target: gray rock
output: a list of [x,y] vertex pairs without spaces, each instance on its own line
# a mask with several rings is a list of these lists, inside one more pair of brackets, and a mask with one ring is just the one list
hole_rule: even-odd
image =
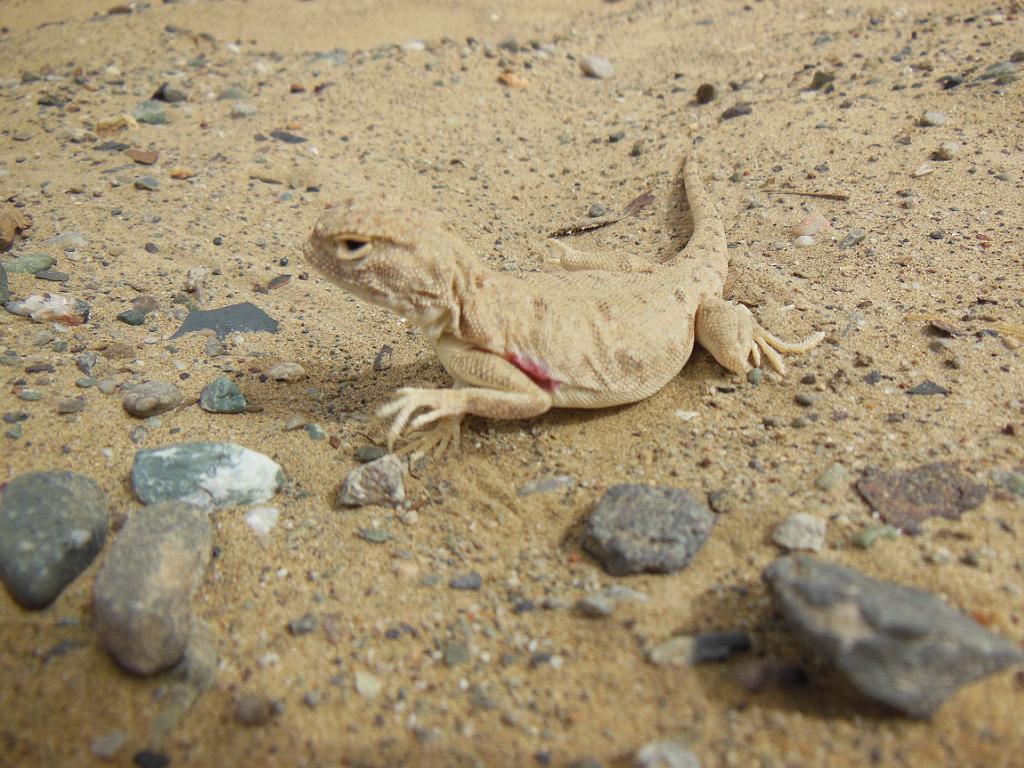
[[699,759],[681,743],[667,740],[648,743],[635,754],[633,761],[634,768],[700,768]]
[[212,382],[204,387],[200,395],[199,404],[202,409],[212,413],[236,414],[245,411],[247,401],[235,383],[225,376],[220,376]]
[[921,116],[918,123],[923,127],[938,127],[944,125],[947,121],[947,115],[940,111],[926,111]]
[[866,236],[866,230],[859,228],[855,228],[848,233],[838,244],[838,249],[847,249],[861,242]]
[[0,304],[8,302],[11,295],[9,289],[7,272],[4,266],[0,263]]
[[1019,472],[1011,470],[1006,470],[997,468],[992,470],[990,474],[991,480],[1017,496],[1024,498],[1024,472]]
[[405,499],[403,476],[404,468],[403,462],[392,454],[386,454],[380,458],[355,468],[349,472],[337,496],[337,500],[340,505],[349,507],[371,505],[398,505]]
[[111,760],[126,742],[128,738],[127,734],[119,730],[112,730],[104,735],[93,740],[91,747],[91,752],[95,756],[105,760]]
[[59,234],[46,241],[46,244],[60,249],[67,252],[81,250],[88,246],[88,240],[84,234],[79,231],[71,230]]
[[223,339],[230,333],[262,332],[277,333],[279,323],[249,301],[210,310],[192,310],[172,336],[172,339],[194,332],[206,330],[214,330],[218,338]]
[[594,618],[606,617],[611,615],[619,604],[631,600],[637,600],[645,603],[649,597],[644,593],[623,585],[614,584],[604,589],[587,595],[577,600],[576,609],[585,615]]
[[8,274],[34,274],[49,269],[55,263],[55,259],[50,255],[43,253],[33,253],[29,254],[23,254],[11,260],[4,262],[3,267]]
[[182,402],[182,394],[176,386],[168,382],[158,381],[151,381],[141,384],[126,387],[123,397],[123,407],[129,414],[141,418],[147,418],[165,413],[177,407]]
[[170,667],[183,657],[192,628],[191,598],[201,583],[211,556],[212,528],[206,512],[197,507],[177,502],[166,502],[142,508],[118,535],[97,577],[94,602],[96,627],[101,643],[122,666],[135,674],[148,675]]
[[23,473],[7,483],[0,496],[0,578],[13,598],[24,607],[34,609],[45,607],[92,562],[105,540],[109,517],[106,494],[97,483],[88,477],[65,471]]
[[749,651],[750,647],[750,639],[746,634],[734,632],[722,632],[697,635],[680,635],[674,636],[648,650],[647,657],[650,662],[658,666],[688,667],[714,661],[724,661],[733,653]]
[[602,79],[611,78],[614,74],[614,68],[610,61],[602,57],[594,55],[589,55],[582,57],[579,61],[579,65],[583,73],[590,77]]
[[482,577],[477,571],[470,571],[470,572],[453,576],[449,583],[450,588],[457,590],[479,590],[482,585]]
[[671,573],[684,568],[707,539],[715,522],[714,516],[707,507],[686,491],[669,488],[628,484],[614,486],[605,493],[587,520],[584,548],[599,561],[610,575],[625,575],[644,572]]
[[135,178],[134,183],[135,188],[136,188],[148,191],[156,191],[160,186],[160,181],[151,175],[145,175]]
[[235,444],[197,442],[137,451],[131,474],[133,489],[142,501],[149,504],[167,500],[177,500],[203,507],[222,507],[263,502],[271,498],[285,481],[281,467],[267,456]]
[[167,115],[165,107],[160,101],[152,100],[146,100],[139,104],[132,116],[140,123],[155,125],[167,124]]
[[818,489],[825,491],[833,491],[840,487],[849,483],[848,473],[842,464],[837,462],[832,464],[820,475],[815,479],[814,484]]
[[823,548],[825,540],[826,523],[824,519],[805,513],[793,513],[776,528],[772,535],[773,542],[789,550],[808,550],[818,552]]
[[960,687],[994,673],[1011,664],[1024,661],[1024,654],[1015,645],[994,634],[926,592],[867,577],[857,571],[802,555],[779,558],[763,572],[779,609],[797,636],[826,662],[838,669],[861,693],[915,718],[928,717]]

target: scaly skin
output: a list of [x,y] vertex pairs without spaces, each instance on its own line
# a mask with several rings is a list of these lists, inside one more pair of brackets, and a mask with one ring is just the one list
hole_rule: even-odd
[[305,247],[306,258],[330,280],[360,298],[384,306],[421,327],[455,383],[454,389],[403,388],[377,415],[394,418],[388,434],[389,449],[404,432],[436,425],[413,446],[417,454],[457,442],[461,417],[468,413],[501,420],[536,417],[553,407],[599,408],[639,401],[657,392],[681,370],[690,356],[695,339],[727,369],[739,375],[760,364],[761,353],[778,372],[785,373],[780,353],[806,352],[824,337],[819,333],[797,344],[786,344],[760,327],[746,308],[721,298],[729,262],[722,223],[692,158],[684,164],[684,180],[695,231],[684,249],[664,264],[650,264],[630,255],[603,256],[578,252],[560,243],[563,272],[497,273],[478,260],[458,238],[420,212],[385,207],[380,200],[354,199],[321,214]]

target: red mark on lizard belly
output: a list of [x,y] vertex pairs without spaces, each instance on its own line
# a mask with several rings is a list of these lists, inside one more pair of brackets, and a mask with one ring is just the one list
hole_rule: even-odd
[[523,372],[540,387],[546,391],[553,392],[560,386],[562,382],[552,377],[550,372],[543,363],[520,355],[510,352],[505,355],[507,360]]

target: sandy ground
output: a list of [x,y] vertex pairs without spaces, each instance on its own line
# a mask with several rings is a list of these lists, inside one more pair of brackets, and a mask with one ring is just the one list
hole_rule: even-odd
[[[173,681],[129,677],[97,645],[90,621],[96,562],[45,611],[27,612],[0,596],[0,764],[26,766],[93,766],[92,741],[116,729],[128,734],[116,764],[147,748],[183,765],[566,765],[585,756],[618,766],[650,740],[676,738],[711,766],[1024,766],[1024,678],[1019,667],[959,691],[929,722],[908,721],[854,697],[831,675],[753,692],[736,679],[741,664],[757,658],[795,664],[809,659],[774,614],[759,573],[780,554],[769,535],[794,510],[830,519],[825,558],[936,593],[1013,641],[1024,642],[1023,502],[993,487],[983,505],[958,520],[929,520],[923,533],[856,549],[850,537],[879,522],[848,482],[824,492],[813,481],[836,462],[854,479],[868,465],[904,468],[950,459],[977,481],[1024,464],[1024,362],[1013,334],[985,332],[1024,322],[1021,243],[1024,224],[1024,90],[974,78],[1021,47],[1023,21],[1010,3],[708,2],[359,2],[235,0],[141,4],[132,14],[106,14],[112,2],[8,2],[0,6],[1,189],[34,219],[25,253],[62,231],[82,231],[90,244],[74,253],[53,252],[72,292],[92,303],[93,320],[68,332],[71,348],[129,344],[137,359],[105,361],[98,378],[174,380],[190,398],[225,369],[260,412],[214,417],[191,404],[148,428],[146,447],[190,440],[229,440],[265,452],[283,465],[291,485],[275,499],[282,522],[264,538],[250,530],[240,509],[215,513],[218,554],[195,603],[221,658],[215,683],[165,736],[153,735]],[[646,402],[602,412],[555,412],[529,423],[467,423],[461,452],[424,467],[407,484],[414,515],[379,508],[339,511],[331,501],[358,448],[383,436],[370,414],[396,387],[447,382],[424,340],[387,312],[358,303],[307,270],[300,246],[322,208],[352,191],[378,190],[439,212],[496,269],[550,269],[543,234],[584,216],[594,202],[615,210],[648,189],[656,202],[637,217],[575,239],[578,247],[625,248],[662,259],[685,243],[677,165],[696,136],[737,264],[736,292],[770,328],[791,339],[824,329],[827,342],[758,387],[729,376],[700,350],[677,379]],[[75,389],[74,354],[39,345],[42,326],[0,312],[0,346],[55,365],[54,374],[5,369],[0,411],[29,410],[20,441],[3,439],[0,480],[37,468],[73,469],[97,479],[120,517],[139,509],[127,480],[136,445],[119,396]],[[675,575],[611,579],[580,548],[581,524],[606,486],[640,481],[718,494],[719,523],[690,567]],[[280,333],[233,337],[226,357],[207,357],[199,335],[168,342],[188,268],[213,267],[210,306],[250,300],[281,321]],[[161,153],[151,168],[68,137],[146,99],[164,81],[188,94],[163,126],[140,125],[112,138]],[[671,633],[747,631],[753,653],[727,664],[668,670],[645,662],[643,648]],[[586,619],[567,607],[583,594],[616,581],[648,594],[604,619]],[[234,699],[245,692],[278,700],[281,712],[260,728],[236,724]],[[834,230],[797,249],[790,229],[813,209],[832,220]],[[115,320],[141,292],[155,296],[162,307],[139,328]],[[519,497],[518,486],[556,473],[574,477],[574,488]],[[309,377],[286,385],[259,378],[279,360],[301,362]],[[613,61],[613,79],[584,78],[576,58],[595,52]],[[286,623],[311,612],[334,629],[293,637]],[[237,84],[256,113],[238,118],[217,94]],[[319,423],[337,446],[282,427],[292,418]],[[480,591],[449,590],[450,577],[473,570],[484,577]],[[918,315],[938,316],[964,333],[941,341]],[[470,661],[446,667],[440,650],[454,640],[470,649]],[[372,700],[355,691],[356,673],[371,673],[384,687]],[[836,73],[833,92],[806,91],[816,69]],[[13,389],[22,379],[46,394],[39,403],[17,401]],[[85,412],[58,416],[56,401],[83,393]],[[847,193],[847,201],[776,194],[770,189]],[[930,379],[951,393],[913,398],[904,391]],[[357,530],[378,525],[393,535],[384,545],[360,540]],[[45,290],[29,275],[10,276],[16,295]],[[377,373],[372,364],[383,344],[394,348],[392,367]],[[706,81],[719,89],[712,104],[697,105],[693,94]],[[265,138],[280,128],[309,139],[295,146]],[[267,294],[252,289],[280,273],[293,279]],[[862,243],[842,250],[837,242],[857,227],[867,231]],[[916,124],[927,109],[949,116],[938,128]],[[960,144],[950,161],[929,159],[944,142]],[[511,35],[527,50],[484,52]],[[746,101],[752,114],[722,121],[723,110]],[[64,108],[37,106],[42,93],[63,94]],[[943,91],[941,75],[966,75],[966,84]],[[518,73],[526,87],[499,84],[503,69]],[[346,47],[347,64],[312,57]],[[379,46],[425,39],[423,52]],[[154,192],[132,186],[145,173],[160,181]],[[818,396],[810,409],[794,402],[800,392]]]

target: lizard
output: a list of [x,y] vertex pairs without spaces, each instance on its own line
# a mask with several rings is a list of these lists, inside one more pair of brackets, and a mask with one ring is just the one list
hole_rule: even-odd
[[780,374],[786,373],[782,354],[804,353],[823,340],[820,331],[797,343],[787,343],[763,329],[747,307],[722,298],[729,262],[722,220],[702,180],[693,152],[684,160],[682,175],[694,229],[685,247],[663,263],[652,263],[630,254],[580,252],[558,241],[562,270],[541,272],[497,272],[484,264],[458,236],[427,214],[374,199],[355,197],[321,213],[304,247],[305,258],[329,280],[360,299],[385,307],[419,327],[455,383],[451,389],[405,387],[377,411],[377,417],[393,419],[386,438],[389,451],[406,432],[426,431],[407,445],[417,455],[458,445],[461,418],[468,413],[494,419],[528,419],[554,408],[602,408],[640,401],[656,393],[678,374],[688,360],[696,341],[730,372],[742,375],[765,360]]

